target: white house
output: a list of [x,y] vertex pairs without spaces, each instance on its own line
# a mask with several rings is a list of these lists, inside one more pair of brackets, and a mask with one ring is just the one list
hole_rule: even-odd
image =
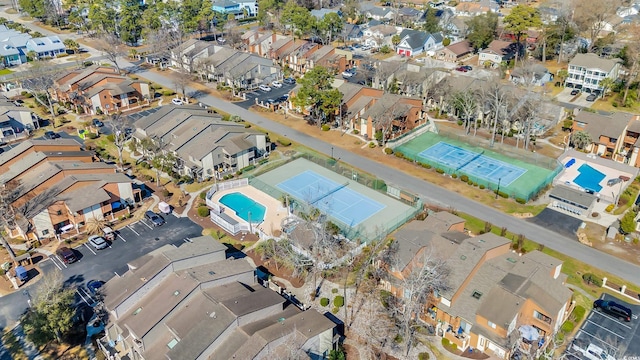
[[610,78],[614,80],[618,80],[621,63],[621,59],[614,58],[610,59],[602,58],[595,54],[588,53],[586,54],[578,54],[570,61],[568,70],[569,75],[565,81],[565,86],[573,88],[582,89],[584,92],[600,94],[603,89],[600,82],[606,78]]
[[395,26],[381,24],[381,25],[372,26],[367,29],[363,31],[364,44],[373,47],[379,47],[385,45],[391,45],[391,37],[399,32]]
[[444,38],[441,33],[430,34],[425,32],[409,29],[404,29],[400,34],[400,42],[396,48],[396,52],[398,55],[415,56],[427,51],[435,51],[443,47],[442,43]]
[[52,57],[56,57],[60,54],[66,53],[66,47],[58,36],[52,36],[30,39],[27,41],[26,46],[27,52],[31,51],[35,52],[38,59]]

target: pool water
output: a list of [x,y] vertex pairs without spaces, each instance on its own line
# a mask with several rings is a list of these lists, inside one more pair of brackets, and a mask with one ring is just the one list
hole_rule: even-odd
[[266,209],[262,204],[258,203],[241,193],[236,192],[227,194],[221,197],[219,201],[221,203],[227,207],[235,211],[236,215],[248,222],[249,222],[249,216],[252,223],[258,223],[263,221]]
[[585,189],[594,191],[595,192],[599,192],[602,188],[602,186],[598,184],[605,178],[605,174],[597,170],[585,163],[578,168],[579,175],[573,180],[574,183]]

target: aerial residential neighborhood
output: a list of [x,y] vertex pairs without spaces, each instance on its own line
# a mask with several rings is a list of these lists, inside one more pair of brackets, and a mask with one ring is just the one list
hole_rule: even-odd
[[640,106],[638,87],[640,2],[633,0],[547,0],[319,1],[245,0],[141,2],[59,2],[23,0],[0,7],[0,269],[4,281],[0,281],[0,359],[466,359],[631,359],[640,357]]

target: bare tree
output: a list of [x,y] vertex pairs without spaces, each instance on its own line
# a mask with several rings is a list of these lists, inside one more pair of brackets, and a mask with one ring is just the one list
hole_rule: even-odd
[[388,107],[384,108],[373,117],[373,125],[376,132],[380,131],[381,136],[378,140],[381,146],[385,145],[394,126],[394,121],[398,121],[402,123],[406,122],[406,117],[409,107],[407,104],[395,102]]
[[172,59],[172,51],[178,47],[179,45],[183,43],[184,33],[179,29],[172,29],[163,27],[150,33],[145,40],[149,50],[149,55],[154,55],[161,58],[168,59]]
[[[16,226],[15,219],[15,212],[12,205],[19,193],[18,190],[18,181],[12,181],[8,183],[2,184],[0,188],[0,225],[7,228],[12,229]],[[14,262],[16,261],[16,256],[5,236],[5,231],[0,231],[0,241]]]
[[452,104],[459,113],[465,123],[465,133],[469,135],[472,123],[474,128],[474,137],[477,130],[476,121],[476,117],[478,109],[478,98],[476,93],[469,89],[465,89],[465,90],[457,92],[452,95]]
[[495,79],[490,82],[483,88],[482,95],[483,99],[489,106],[492,127],[491,134],[490,147],[494,145],[499,122],[502,126],[502,121],[506,115],[505,113],[510,99],[510,96],[508,92],[498,79]]
[[620,5],[620,0],[590,0],[588,1],[573,1],[575,8],[573,15],[573,19],[580,30],[589,34],[590,44],[590,48],[593,48],[597,39],[605,28],[607,24],[607,19],[615,14],[617,9]]
[[173,83],[176,88],[176,92],[182,94],[182,99],[186,102],[188,101],[186,89],[190,83],[193,79],[192,74],[187,71],[185,68],[180,68],[175,70],[171,76]]
[[130,120],[128,116],[124,116],[121,112],[117,111],[110,114],[108,124],[111,127],[114,138],[114,144],[118,152],[118,164],[120,169],[123,170],[123,152],[124,146],[128,138],[127,130],[130,125]]
[[100,50],[107,59],[114,64],[115,67],[118,74],[120,74],[121,70],[117,61],[118,58],[125,55],[125,51],[124,46],[121,40],[116,35],[112,34],[105,34],[101,36],[97,49]]
[[53,93],[55,85],[53,79],[57,77],[57,72],[52,72],[50,68],[43,63],[38,61],[33,64],[30,70],[27,71],[21,86],[27,91],[34,95],[34,98],[39,104],[48,109],[52,119],[51,118],[52,127],[55,127],[56,113],[54,107]]
[[408,354],[415,340],[415,331],[419,325],[417,321],[422,314],[427,299],[436,291],[442,291],[448,288],[447,281],[449,270],[445,261],[437,256],[434,250],[430,248],[423,248],[404,269],[398,269],[399,259],[395,258],[389,269],[397,275],[390,281],[395,281],[402,292],[402,297],[395,297],[394,301],[390,301],[388,310],[390,314],[396,321],[396,325],[399,332],[406,344],[406,353]]

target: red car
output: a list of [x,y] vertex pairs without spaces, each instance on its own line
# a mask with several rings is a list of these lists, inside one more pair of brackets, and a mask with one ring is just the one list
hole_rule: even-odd
[[468,72],[468,69],[466,67],[462,66],[455,69],[458,71],[463,72]]

